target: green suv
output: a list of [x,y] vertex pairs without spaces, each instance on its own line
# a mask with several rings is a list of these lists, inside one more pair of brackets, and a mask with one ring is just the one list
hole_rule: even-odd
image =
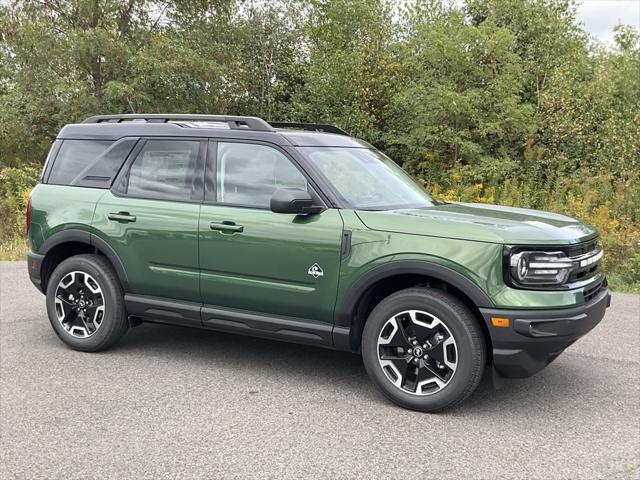
[[505,377],[525,377],[536,373],[602,320],[611,298],[600,265],[602,254],[594,228],[566,216],[524,209],[434,200],[392,161],[368,144],[330,125],[270,122],[254,117],[167,115],[102,115],[62,128],[44,165],[42,180],[31,193],[27,213],[29,278],[45,295],[51,327],[65,344],[80,351],[98,351],[113,345],[130,327],[149,321],[257,336],[361,353],[368,374],[385,396],[403,407],[434,412],[460,403],[476,389],[486,366]]

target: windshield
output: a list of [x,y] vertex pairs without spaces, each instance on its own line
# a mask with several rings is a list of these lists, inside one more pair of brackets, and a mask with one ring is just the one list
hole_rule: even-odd
[[365,210],[385,210],[409,208],[421,208],[436,204],[425,191],[407,174],[398,165],[378,151],[364,148],[326,147],[299,147],[299,151],[304,154],[334,188],[344,202],[351,208]]

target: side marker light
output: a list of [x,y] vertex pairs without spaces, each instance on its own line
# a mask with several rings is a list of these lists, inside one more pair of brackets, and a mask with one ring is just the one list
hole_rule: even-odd
[[491,322],[494,327],[507,327],[507,329],[510,325],[510,320],[509,318],[501,317],[491,317]]

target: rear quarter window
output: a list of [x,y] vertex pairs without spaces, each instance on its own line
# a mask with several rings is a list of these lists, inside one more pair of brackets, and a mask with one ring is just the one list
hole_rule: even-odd
[[63,140],[52,166],[47,182],[48,184],[82,186],[100,188],[109,188],[114,178],[137,141],[135,138],[127,138],[116,141],[108,140]]

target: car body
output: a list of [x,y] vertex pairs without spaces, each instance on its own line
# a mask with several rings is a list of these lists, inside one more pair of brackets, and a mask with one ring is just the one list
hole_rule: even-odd
[[[367,321],[387,304],[382,301],[405,291],[406,314],[379,325],[370,340],[381,353],[387,340],[382,330],[422,329],[425,339],[417,340],[402,332],[409,346],[394,347],[408,363],[430,372],[441,364],[452,380],[465,354],[459,339],[472,332],[479,340],[477,360],[506,377],[525,377],[536,373],[601,320],[611,299],[600,263],[602,254],[594,228],[563,215],[526,209],[433,200],[369,144],[328,125],[268,123],[258,118],[161,114],[100,116],[62,128],[44,165],[42,182],[31,192],[28,227],[30,280],[46,294],[53,274],[63,261],[78,255],[97,255],[114,272],[129,326],[146,320],[257,336],[362,353]],[[453,398],[434,400],[446,388],[445,376],[421,387],[412,375],[412,388],[403,387],[403,363],[391,364],[379,353],[378,363],[383,374],[376,382],[391,399],[406,407],[431,411],[454,405]],[[459,310],[466,326],[458,338],[446,319],[420,309],[420,295],[430,296],[441,316],[456,318]],[[64,318],[66,305],[59,300],[48,309],[52,323],[63,340],[66,334],[56,323],[56,312]],[[455,343],[442,346],[437,361],[427,354],[438,336]],[[51,295],[54,303],[71,279],[68,275]],[[75,332],[72,347],[82,349],[82,326]],[[393,385],[386,393],[384,377]]]

